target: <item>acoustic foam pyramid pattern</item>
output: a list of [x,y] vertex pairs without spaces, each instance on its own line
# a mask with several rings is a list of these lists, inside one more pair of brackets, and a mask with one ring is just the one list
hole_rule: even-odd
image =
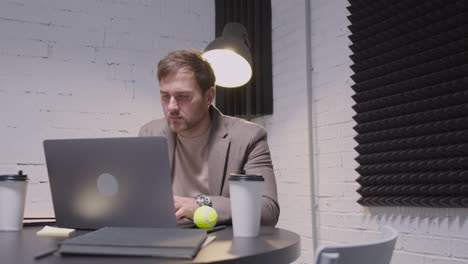
[[468,207],[468,0],[394,0],[349,0],[351,51],[353,89],[355,93],[352,97],[356,104],[352,107],[357,114],[353,117],[357,124],[354,128],[358,134],[354,139],[360,144],[355,148],[359,155],[356,159],[360,166],[356,169],[360,176],[357,181],[361,186],[357,191],[362,197],[357,201],[363,206],[413,206],[436,207]]

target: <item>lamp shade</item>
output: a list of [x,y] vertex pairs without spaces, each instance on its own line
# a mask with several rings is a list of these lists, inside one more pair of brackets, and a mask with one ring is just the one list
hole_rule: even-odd
[[243,25],[239,23],[227,23],[224,28],[221,36],[210,43],[204,51],[203,57],[210,62],[216,77],[216,85],[226,87],[238,87],[243,85],[249,81],[252,75],[251,56],[249,48],[250,44],[248,40],[247,32]]

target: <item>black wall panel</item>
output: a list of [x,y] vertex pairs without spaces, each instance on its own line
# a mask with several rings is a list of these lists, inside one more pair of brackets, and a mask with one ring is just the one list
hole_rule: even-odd
[[468,0],[454,0],[349,0],[351,41],[353,80],[355,120],[358,124],[353,128],[359,133],[356,137],[359,167],[356,169],[360,176],[357,180],[361,187],[357,190],[361,197],[357,202],[366,206],[416,206],[439,207],[468,207]]
[[272,61],[271,26],[271,0],[215,0],[216,12],[216,37],[220,37],[225,24],[232,22],[237,22],[243,25],[246,29],[248,33],[252,58],[252,79],[245,85],[238,88],[229,88],[217,87],[216,105],[224,114],[249,118],[273,113]]

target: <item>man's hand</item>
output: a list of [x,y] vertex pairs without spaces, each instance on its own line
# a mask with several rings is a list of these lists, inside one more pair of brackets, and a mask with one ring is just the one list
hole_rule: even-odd
[[193,216],[195,211],[199,206],[199,205],[194,198],[190,197],[186,197],[174,196],[174,203],[176,220],[178,220],[183,217],[184,217],[190,220],[193,220]]

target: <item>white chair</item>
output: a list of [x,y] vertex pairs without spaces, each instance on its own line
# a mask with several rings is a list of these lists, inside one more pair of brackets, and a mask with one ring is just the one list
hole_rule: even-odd
[[368,243],[328,247],[320,247],[317,251],[315,259],[315,264],[389,264],[391,259],[396,241],[399,233],[393,227],[385,226],[381,229],[382,239],[380,240]]

